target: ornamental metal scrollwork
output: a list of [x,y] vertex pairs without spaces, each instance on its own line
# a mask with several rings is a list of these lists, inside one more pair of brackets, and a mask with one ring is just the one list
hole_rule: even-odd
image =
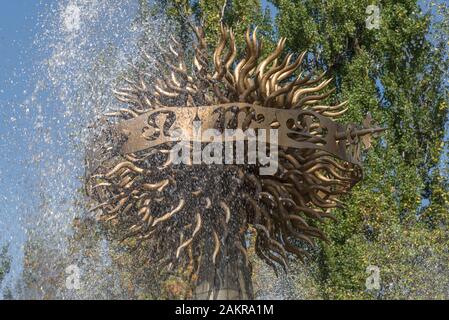
[[[233,31],[222,26],[220,39],[211,58],[202,28],[195,29],[194,55],[190,59],[182,46],[174,37],[167,48],[161,48],[160,56],[142,55],[141,65],[147,62],[157,65],[161,75],[157,78],[144,68],[138,68],[132,77],[125,79],[125,85],[113,92],[124,106],[107,114],[110,119],[88,153],[86,187],[89,195],[99,203],[93,209],[99,219],[112,229],[124,230],[124,237],[146,244],[145,258],[153,263],[190,270],[193,279],[206,276],[216,286],[223,285],[221,271],[228,267],[228,261],[233,260],[249,265],[247,234],[253,231],[255,253],[276,271],[280,266],[286,270],[291,255],[301,258],[308,255],[307,245],[315,245],[315,239],[328,240],[319,225],[326,218],[334,219],[330,210],[343,206],[340,197],[345,194],[362,178],[361,149],[371,145],[370,136],[384,130],[373,126],[369,114],[361,126],[343,124],[336,121],[347,109],[347,102],[331,105],[325,103],[334,91],[327,88],[333,79],[326,79],[325,73],[318,75],[303,68],[306,54],[284,54],[285,38],[281,39],[272,53],[262,59],[261,46],[255,31],[246,33],[246,55],[239,60]],[[279,169],[273,176],[260,176],[255,164],[209,165],[167,165],[168,153],[174,143],[172,133],[179,129],[191,132],[193,120],[200,121],[203,129],[278,129]],[[205,264],[215,265],[215,271],[203,274]]]

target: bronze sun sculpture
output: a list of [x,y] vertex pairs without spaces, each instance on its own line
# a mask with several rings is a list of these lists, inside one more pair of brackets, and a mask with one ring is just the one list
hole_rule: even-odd
[[[345,112],[347,103],[328,105],[323,103],[334,91],[327,88],[332,80],[303,70],[306,53],[297,56],[284,53],[285,39],[279,41],[275,50],[265,58],[261,58],[262,45],[256,36],[256,30],[246,33],[246,56],[237,62],[238,53],[233,32],[223,26],[220,39],[211,60],[202,28],[197,28],[193,52],[184,52],[182,45],[174,39],[157,60],[161,76],[157,79],[144,68],[137,68],[134,77],[125,80],[127,84],[114,92],[118,100],[127,106],[106,115],[113,117],[88,156],[88,176],[86,185],[89,195],[99,203],[94,209],[98,210],[100,219],[109,227],[127,230],[127,236],[146,243],[148,261],[167,266],[189,269],[195,277],[197,298],[252,298],[250,265],[247,250],[253,240],[256,254],[275,270],[279,267],[286,269],[290,254],[302,259],[307,253],[303,243],[313,245],[316,238],[327,240],[317,223],[332,217],[330,210],[342,205],[338,198],[349,191],[362,177],[360,162],[361,146],[369,147],[371,135],[383,129],[371,128],[369,116],[361,126],[339,124],[335,120]],[[202,128],[225,129],[278,129],[277,171],[272,175],[260,175],[258,163],[209,164],[173,163],[170,150],[176,143],[169,137],[173,128],[192,132],[193,120],[200,121]],[[154,62],[152,57],[144,53],[142,59]],[[197,140],[204,145],[208,140],[201,136]],[[253,231],[254,239],[248,239],[249,230]]]

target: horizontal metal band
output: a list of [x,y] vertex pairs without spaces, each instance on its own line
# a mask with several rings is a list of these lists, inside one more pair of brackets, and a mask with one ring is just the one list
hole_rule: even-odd
[[[372,133],[372,129],[359,130],[359,135],[352,125],[343,125],[317,113],[309,110],[269,108],[245,103],[228,103],[219,105],[192,107],[166,107],[154,109],[135,118],[120,122],[116,127],[117,132],[126,138],[121,148],[123,154],[133,153],[166,143],[175,140],[174,132],[184,131],[184,139],[192,141],[211,142],[202,135],[194,134],[194,121],[201,121],[201,130],[214,129],[224,133],[224,129],[240,129],[244,131],[248,129],[265,129],[276,128],[278,132],[278,146],[301,149],[313,149],[325,151],[334,156],[346,161],[359,164],[358,152],[351,152],[351,144],[354,148],[359,143],[353,138]],[[247,139],[247,135],[242,137],[229,137],[230,140]],[[227,139],[224,135],[222,142]]]

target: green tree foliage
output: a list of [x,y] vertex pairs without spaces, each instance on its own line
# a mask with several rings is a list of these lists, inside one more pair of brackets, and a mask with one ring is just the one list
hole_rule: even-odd
[[[10,272],[11,268],[11,257],[9,253],[8,254],[9,248],[9,244],[6,244],[1,247],[0,252],[0,287],[6,275]],[[5,287],[3,291],[3,298],[4,300],[8,300],[12,299],[12,294],[10,288],[11,287]]]
[[[423,12],[418,1],[410,0],[388,1],[348,0],[272,0],[278,11],[276,21],[277,37],[287,37],[287,47],[294,52],[310,51],[309,61],[315,68],[327,70],[334,80],[338,101],[349,100],[350,108],[343,120],[360,122],[369,111],[376,121],[389,129],[375,143],[365,158],[365,178],[346,200],[346,208],[334,211],[339,223],[326,223],[325,228],[331,239],[329,244],[322,244],[317,256],[316,281],[323,298],[447,298],[449,283],[449,245],[449,205],[447,173],[443,172],[444,127],[448,112],[448,9],[446,5],[431,6],[432,14]],[[211,39],[216,38],[224,1],[167,1],[163,4],[176,19],[184,19],[190,13],[202,20]],[[227,3],[224,20],[240,34],[249,25],[262,24],[265,38],[274,39],[267,17],[258,1],[234,0]],[[380,290],[369,291],[365,288],[366,268],[372,264],[380,268]],[[366,20],[372,12],[367,13],[367,7],[374,4],[379,8],[380,23],[378,28],[367,28]],[[175,10],[181,3],[184,11]]]
[[0,254],[0,284],[1,284],[5,276],[9,273],[11,265],[11,259],[9,255],[8,254],[8,245],[4,245],[1,249]]
[[[325,227],[332,240],[330,244],[324,244],[320,259],[322,291],[326,298],[438,298],[447,297],[449,269],[447,265],[449,236],[448,232],[449,212],[448,185],[440,165],[448,107],[447,74],[448,67],[446,22],[432,24],[432,15],[423,13],[417,1],[382,1],[374,2],[380,9],[380,24],[378,29],[368,29],[365,22],[367,18],[366,8],[373,1],[294,1],[280,0],[275,2],[280,11],[277,20],[280,36],[288,37],[288,46],[295,51],[308,50],[312,52],[317,66],[330,71],[334,78],[340,100],[350,100],[351,108],[345,119],[360,121],[366,112],[371,112],[376,120],[389,129],[366,157],[365,178],[346,201],[346,208],[335,212],[339,222]],[[370,264],[380,267],[381,289],[378,293],[365,291],[366,269]],[[447,7],[440,6],[442,16],[447,18]]]
[[153,7],[153,12],[159,12],[161,11],[176,22],[178,26],[178,32],[181,36],[184,34],[191,34],[191,27],[192,23],[201,23],[204,27],[207,42],[212,45],[217,44],[220,34],[220,25],[221,21],[234,30],[237,43],[244,43],[244,35],[248,27],[258,27],[259,32],[266,40],[266,47],[272,45],[271,40],[274,35],[270,17],[270,11],[262,8],[260,1],[256,0],[243,0],[239,1],[223,0],[212,1],[210,0],[196,0],[192,1],[186,0],[162,0],[157,2]]

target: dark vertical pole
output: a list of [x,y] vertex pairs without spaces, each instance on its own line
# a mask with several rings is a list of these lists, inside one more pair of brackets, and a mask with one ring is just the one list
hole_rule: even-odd
[[199,300],[250,300],[254,298],[251,275],[251,267],[245,263],[244,259],[233,249],[227,248],[223,258],[215,266],[210,259],[204,259],[201,266],[194,295],[194,299]]

